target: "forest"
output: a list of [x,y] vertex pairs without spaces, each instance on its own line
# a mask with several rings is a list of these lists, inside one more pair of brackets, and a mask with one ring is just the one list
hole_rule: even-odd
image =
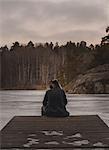
[[0,76],[1,74],[0,81],[0,88],[3,89],[45,89],[47,86],[49,81],[56,78],[61,82],[62,86],[65,86],[71,82],[77,75],[82,74],[89,69],[104,64],[109,64],[109,44],[107,41],[106,37],[103,37],[101,42],[99,45],[95,45],[91,44],[90,46],[87,46],[87,42],[83,41],[77,43],[70,41],[63,45],[59,45],[58,42],[56,44],[50,43],[35,43],[35,44],[31,41],[26,44],[27,45],[21,44],[17,41],[9,48],[8,48],[6,44],[5,46],[0,48]]

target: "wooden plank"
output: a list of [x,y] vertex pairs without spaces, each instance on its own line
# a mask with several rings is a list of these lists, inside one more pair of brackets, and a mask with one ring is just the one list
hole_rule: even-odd
[[82,116],[73,116],[62,118],[41,117],[39,116],[17,116],[13,117],[11,121],[2,129],[0,133],[1,139],[1,148],[51,148],[87,148],[93,148],[97,147],[108,148],[109,146],[109,127],[102,121],[100,117],[96,115],[92,115],[88,116],[89,115],[84,115]]

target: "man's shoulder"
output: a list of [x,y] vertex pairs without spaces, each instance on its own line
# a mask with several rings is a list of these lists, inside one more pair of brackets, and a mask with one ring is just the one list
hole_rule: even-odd
[[46,92],[47,94],[51,92],[51,89],[48,89]]
[[62,89],[60,90],[64,93],[66,92]]

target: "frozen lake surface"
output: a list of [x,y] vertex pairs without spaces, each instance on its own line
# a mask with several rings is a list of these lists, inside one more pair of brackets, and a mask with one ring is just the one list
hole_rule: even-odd
[[[0,91],[0,129],[2,129],[12,117],[16,115],[31,116],[40,116],[41,114],[41,108],[43,99],[45,92],[46,91],[32,90],[9,90],[5,91]],[[102,94],[94,95],[96,94],[83,95],[79,95],[67,94],[68,103],[67,105],[67,109],[70,113],[70,115],[96,115],[96,114],[100,116],[109,127],[109,94]]]

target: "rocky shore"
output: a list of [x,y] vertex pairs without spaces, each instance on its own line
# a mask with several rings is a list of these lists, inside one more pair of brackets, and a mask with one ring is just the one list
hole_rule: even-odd
[[78,75],[75,79],[73,79],[66,87],[65,85],[65,89],[68,93],[81,94],[100,94],[104,93],[109,94],[109,64],[102,64],[104,65],[100,65],[87,71],[83,74]]

